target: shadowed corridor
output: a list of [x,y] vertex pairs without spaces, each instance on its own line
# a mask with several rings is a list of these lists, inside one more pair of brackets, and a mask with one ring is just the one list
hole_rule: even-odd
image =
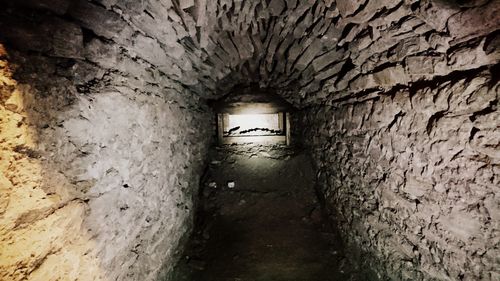
[[[271,280],[318,281],[352,280],[339,238],[329,223],[323,219],[320,206],[314,192],[314,176],[310,160],[304,153],[285,146],[270,146],[240,145],[219,147],[213,154],[212,163],[205,179],[201,202],[203,210],[199,215],[194,234],[177,270],[176,280],[237,281],[267,281]],[[234,181],[235,188],[227,188],[228,181]]]

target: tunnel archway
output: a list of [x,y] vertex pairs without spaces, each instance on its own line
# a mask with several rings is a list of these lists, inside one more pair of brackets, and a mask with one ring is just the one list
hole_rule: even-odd
[[169,277],[192,227],[200,180],[208,163],[209,148],[216,142],[216,121],[207,101],[221,98],[237,85],[258,84],[261,89],[271,88],[298,109],[293,118],[292,136],[306,147],[316,174],[316,190],[323,200],[323,209],[335,222],[353,264],[372,269],[381,280],[498,280],[498,222],[499,218],[498,121],[499,1],[364,0],[270,1],[205,0],[127,1],[108,0],[3,1],[0,16],[0,168],[0,280],[152,280]]
[[217,132],[219,144],[247,143],[285,144],[289,145],[292,143],[291,134],[291,121],[293,112],[297,110],[291,104],[277,94],[275,90],[271,89],[262,89],[257,85],[246,86],[242,85],[234,87],[225,97],[209,103],[217,115]]

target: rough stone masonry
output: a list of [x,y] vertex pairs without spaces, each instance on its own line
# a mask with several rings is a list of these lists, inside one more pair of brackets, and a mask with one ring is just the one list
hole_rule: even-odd
[[499,190],[500,158],[499,84],[500,4],[497,0],[247,0],[92,0],[43,0],[3,1],[0,13],[0,280],[153,280],[169,274],[183,236],[189,231],[197,185],[214,131],[212,114],[205,101],[225,95],[236,85],[255,83],[278,92],[303,111],[297,112],[297,128],[313,154],[318,174],[318,189],[352,251],[352,258],[374,270],[374,278],[396,280],[500,280]]

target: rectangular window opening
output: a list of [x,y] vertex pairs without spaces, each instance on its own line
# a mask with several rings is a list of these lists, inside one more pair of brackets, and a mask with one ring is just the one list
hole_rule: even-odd
[[288,113],[282,112],[275,113],[247,114],[240,114],[218,113],[218,120],[219,142],[223,144],[240,143],[276,143],[289,144],[289,130]]
[[271,114],[226,114],[224,120],[224,137],[234,137],[257,136],[275,136],[284,135],[284,115],[281,113],[275,113]]

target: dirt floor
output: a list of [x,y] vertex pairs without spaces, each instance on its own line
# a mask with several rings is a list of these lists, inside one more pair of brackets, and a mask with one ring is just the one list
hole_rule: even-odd
[[[345,259],[337,236],[331,225],[323,220],[321,209],[314,193],[314,177],[310,163],[304,153],[297,152],[292,148],[281,147],[245,146],[239,145],[220,148],[213,152],[210,168],[205,178],[200,200],[200,210],[194,232],[181,261],[175,271],[175,281],[309,281],[354,280],[349,271],[350,267]],[[234,182],[234,188],[227,187],[230,182]]]

